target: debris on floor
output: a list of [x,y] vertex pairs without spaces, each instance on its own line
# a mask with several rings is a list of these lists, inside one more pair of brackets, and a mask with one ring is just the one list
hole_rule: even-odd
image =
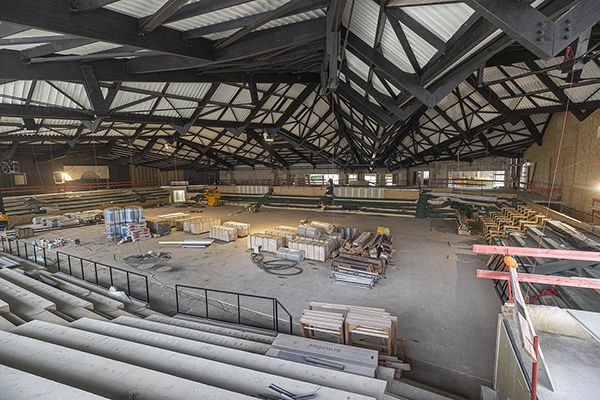
[[169,252],[159,252],[149,251],[148,253],[140,255],[132,255],[124,258],[122,259],[126,262],[137,261],[142,261],[150,259],[169,260],[171,259],[171,253]]
[[157,242],[161,245],[180,245],[184,248],[198,248],[202,249],[207,247],[211,245],[214,241],[214,239],[186,239],[182,241],[167,241]]
[[35,246],[42,247],[48,249],[52,249],[64,247],[68,245],[68,241],[63,238],[49,239],[45,239],[42,237],[39,238],[34,240],[33,239],[32,244]]

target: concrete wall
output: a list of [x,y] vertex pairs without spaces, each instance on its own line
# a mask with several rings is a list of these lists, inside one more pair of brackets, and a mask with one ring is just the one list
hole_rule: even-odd
[[[572,114],[568,113],[556,176],[555,187],[562,188],[562,201],[564,205],[562,212],[573,217],[587,222],[591,221],[589,208],[592,204],[592,198],[600,198],[600,147],[595,147],[600,145],[600,111],[598,110],[582,122],[578,121]],[[533,182],[536,188],[550,188],[553,178],[564,119],[564,113],[556,113],[552,117],[549,125],[544,135],[542,146],[534,145],[524,153],[524,159],[531,161],[530,175],[534,163],[537,163]]]

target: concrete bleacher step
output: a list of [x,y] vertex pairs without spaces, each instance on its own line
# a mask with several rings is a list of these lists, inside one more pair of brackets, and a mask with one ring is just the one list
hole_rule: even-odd
[[25,321],[29,321],[35,319],[40,319],[49,322],[60,324],[65,324],[68,322],[51,313],[56,310],[56,305],[52,302],[4,279],[0,277],[0,298],[9,305],[11,313]]
[[64,291],[71,294],[84,299],[94,304],[94,310],[112,309],[115,308],[124,309],[123,303],[98,293],[89,290],[83,287],[66,281],[60,278],[59,274],[52,274],[42,271],[39,273],[57,283],[59,288]]
[[295,380],[223,363],[187,355],[172,351],[81,330],[70,327],[60,326],[37,321],[32,322],[13,329],[11,332],[98,356],[118,361],[143,368],[168,374],[214,387],[247,395],[257,396],[268,391],[269,384],[274,384],[296,394],[309,394],[314,393],[318,390],[320,396],[327,399],[366,400],[374,397],[354,394],[349,392]]
[[276,360],[267,356],[195,341],[167,334],[106,322],[81,319],[70,325],[71,327],[103,335],[134,342],[201,358],[275,375],[348,391],[355,393],[373,396],[378,399],[382,399],[386,389],[387,383],[381,380],[323,368],[281,359]]
[[246,325],[240,325],[235,323],[204,318],[192,316],[184,314],[175,314],[172,318],[193,322],[198,322],[205,325],[209,325],[222,328],[229,329],[237,330],[243,332],[273,337],[273,339],[277,336],[277,332],[269,329],[265,329]]
[[0,330],[6,331],[16,326],[4,317],[5,314],[1,314],[3,315],[0,315]]
[[1,314],[3,315],[1,316],[15,326],[21,325],[25,323],[26,323],[26,321],[14,314],[10,312],[8,313]]
[[412,400],[467,400],[467,399],[451,393],[446,392],[428,385],[405,378],[401,378],[400,380],[393,380],[388,387],[388,393],[397,395]]
[[146,330],[148,331],[162,333],[183,338],[225,347],[241,350],[252,353],[264,355],[269,350],[269,345],[252,341],[224,336],[217,334],[190,329],[152,321],[147,319],[137,319],[126,317],[120,317],[113,320],[113,323]]
[[93,303],[68,293],[27,276],[17,270],[10,270],[4,269],[0,271],[0,277],[54,303],[58,309],[53,313],[70,322],[76,319],[86,317],[100,319],[106,319],[93,312]]
[[9,313],[10,311],[10,307],[8,303],[7,303],[1,299],[0,300],[0,314]]
[[5,399],[27,399],[50,400],[60,399],[63,400],[97,400],[106,398],[66,385],[25,372],[12,368],[0,365],[0,392]]
[[0,351],[2,364],[43,378],[109,398],[116,399],[128,398],[128,395],[133,395],[137,398],[186,399],[198,398],[214,400],[250,400],[251,397],[209,386],[178,377],[137,366],[60,346],[13,333],[0,331]]
[[[90,282],[77,278],[61,272],[50,274],[51,279],[58,279],[71,284],[79,286],[93,292],[112,299],[114,298],[107,289]],[[164,315],[155,311],[147,309],[146,305],[134,299],[130,299],[130,302],[122,302],[124,310],[131,314],[138,316],[140,319],[150,315]]]
[[271,344],[274,340],[276,336],[248,332],[238,329],[230,328],[226,328],[210,324],[208,324],[198,320],[193,321],[185,319],[167,317],[151,316],[146,318],[146,320],[168,324],[185,328],[197,330],[216,334],[226,336],[253,341],[266,344]]

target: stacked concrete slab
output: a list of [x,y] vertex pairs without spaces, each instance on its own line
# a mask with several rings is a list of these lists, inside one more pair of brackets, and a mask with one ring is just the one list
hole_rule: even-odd
[[168,317],[131,303],[117,301],[104,289],[63,274],[52,274],[40,270],[43,282],[35,279],[18,270],[0,270],[0,393],[12,399],[31,398],[50,399],[127,398],[132,395],[136,398],[209,399],[232,400],[257,398],[263,394],[278,395],[268,387],[273,384],[297,395],[315,394],[315,399],[339,399],[354,400],[406,398],[400,393],[388,392],[391,383],[384,379],[377,379],[293,361],[272,358],[266,354],[276,335],[270,332],[219,326],[202,321]]

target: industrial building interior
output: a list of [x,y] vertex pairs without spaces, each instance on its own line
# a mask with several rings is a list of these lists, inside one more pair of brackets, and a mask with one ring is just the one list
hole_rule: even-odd
[[600,215],[600,65],[600,0],[0,0],[0,399],[287,399],[522,400],[597,399],[600,388],[600,239],[596,220]]

